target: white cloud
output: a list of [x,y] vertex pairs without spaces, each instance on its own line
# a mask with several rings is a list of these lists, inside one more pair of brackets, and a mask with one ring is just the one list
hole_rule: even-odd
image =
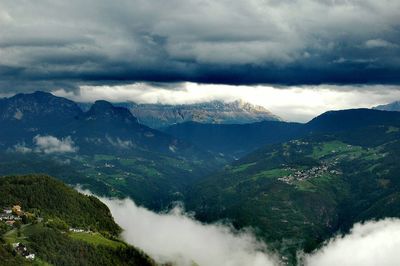
[[368,266],[390,266],[399,265],[400,259],[400,219],[388,219],[378,221],[372,221],[361,224],[355,224],[350,233],[342,237],[339,236],[329,241],[324,247],[312,254],[305,257],[305,264],[308,266],[338,266],[353,266],[357,265]]
[[287,87],[288,88],[279,88],[271,86],[237,86],[208,84],[186,83],[175,84],[175,89],[158,87],[145,83],[134,83],[136,84],[113,86],[82,86],[76,93],[70,92],[60,89],[52,91],[56,95],[66,97],[78,101],[87,101],[92,102],[99,99],[104,99],[112,102],[133,101],[140,103],[157,103],[176,104],[193,103],[214,100],[233,101],[239,99],[258,105],[263,106],[284,119],[291,121],[299,121],[304,122],[328,110],[334,110],[365,107],[368,108],[400,99],[400,87],[396,86],[370,85],[360,86],[337,86],[331,85]]
[[118,148],[125,149],[130,149],[135,147],[134,143],[130,140],[122,140],[119,138],[118,137],[114,139],[108,136],[106,138],[109,143],[114,146]]
[[46,154],[59,153],[72,153],[77,151],[79,149],[75,145],[71,138],[69,136],[65,138],[59,139],[53,136],[42,136],[38,135],[33,138],[33,141],[36,147],[35,150],[37,152],[42,152]]
[[19,142],[18,144],[14,145],[14,151],[19,153],[23,153],[24,154],[32,152],[32,149],[28,147],[27,147],[25,143],[20,144]]
[[394,48],[399,46],[395,44],[382,39],[370,39],[372,40],[368,40],[365,44],[367,48]]
[[217,224],[203,224],[195,220],[186,214],[178,207],[167,213],[155,213],[137,205],[131,199],[119,200],[113,200],[102,198],[101,199],[110,209],[115,220],[124,230],[122,236],[127,242],[140,248],[159,262],[163,263],[168,262],[173,262],[180,266],[189,266],[193,265],[208,266],[263,266],[278,265],[278,261],[275,256],[268,254],[264,244],[256,240],[254,236],[248,231],[237,232],[227,225]]

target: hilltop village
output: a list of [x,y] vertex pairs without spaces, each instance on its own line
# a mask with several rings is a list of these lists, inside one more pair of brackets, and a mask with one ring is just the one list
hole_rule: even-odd
[[294,184],[294,182],[299,181],[304,181],[306,180],[331,174],[332,175],[338,175],[342,174],[341,171],[331,168],[335,165],[334,161],[333,163],[324,163],[319,166],[316,166],[309,169],[297,169],[289,167],[285,168],[284,170],[291,173],[291,174],[278,178],[278,180],[290,185]]

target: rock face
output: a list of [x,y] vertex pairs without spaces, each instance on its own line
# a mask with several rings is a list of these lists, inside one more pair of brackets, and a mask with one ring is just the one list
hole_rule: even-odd
[[[210,102],[180,105],[148,104],[124,103],[115,103],[114,105],[128,108],[134,116],[138,118],[139,122],[153,128],[161,128],[180,123],[192,121],[194,122],[214,124],[243,124],[264,121],[280,121],[281,119],[263,107],[254,105],[241,101],[236,101],[227,103],[219,101],[212,101]],[[89,105],[85,104],[81,104],[82,109],[88,109]]]
[[400,111],[400,101],[396,101],[385,105],[380,105],[373,108],[373,109],[385,111]]

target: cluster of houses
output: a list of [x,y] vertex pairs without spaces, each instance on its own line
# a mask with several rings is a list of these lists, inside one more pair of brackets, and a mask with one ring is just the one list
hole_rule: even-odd
[[302,170],[290,168],[290,167],[284,169],[292,174],[278,178],[278,180],[283,182],[287,184],[294,184],[295,181],[302,181],[307,180],[313,178],[322,176],[326,174],[338,175],[342,174],[341,172],[335,169],[332,169],[333,164],[329,164],[325,163],[321,165],[313,167],[309,169]]
[[22,216],[25,214],[22,210],[21,206],[17,205],[15,205],[11,208],[3,208],[2,213],[0,213],[0,221],[2,221],[11,226],[13,226],[16,221],[18,221],[22,220]]
[[79,228],[69,228],[70,233],[71,232],[80,233],[91,233],[91,232],[90,230],[86,230]]
[[114,165],[109,163],[105,163],[104,166],[104,167],[109,168],[113,168],[116,166]]
[[308,145],[309,143],[310,142],[299,140],[293,140],[289,141],[289,143],[297,145]]
[[34,253],[30,253],[25,245],[21,243],[14,243],[13,246],[14,250],[19,254],[29,260],[33,260],[35,259],[35,255]]
[[[20,205],[15,205],[11,207],[2,208],[2,210],[0,214],[0,221],[4,222],[9,225],[12,226],[18,221],[22,221],[22,216],[27,215],[29,215],[29,213],[23,211]],[[29,260],[34,260],[35,258],[35,254],[31,253],[25,245],[21,243],[13,243],[13,247],[16,252],[25,258]]]

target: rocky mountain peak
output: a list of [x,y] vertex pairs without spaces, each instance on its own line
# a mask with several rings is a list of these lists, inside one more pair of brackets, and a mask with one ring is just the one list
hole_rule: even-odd
[[117,107],[110,103],[110,102],[102,100],[98,100],[93,104],[89,110],[85,115],[86,116],[88,120],[98,119],[115,120],[124,120],[127,122],[133,122],[137,123],[137,120],[127,108],[121,107]]

